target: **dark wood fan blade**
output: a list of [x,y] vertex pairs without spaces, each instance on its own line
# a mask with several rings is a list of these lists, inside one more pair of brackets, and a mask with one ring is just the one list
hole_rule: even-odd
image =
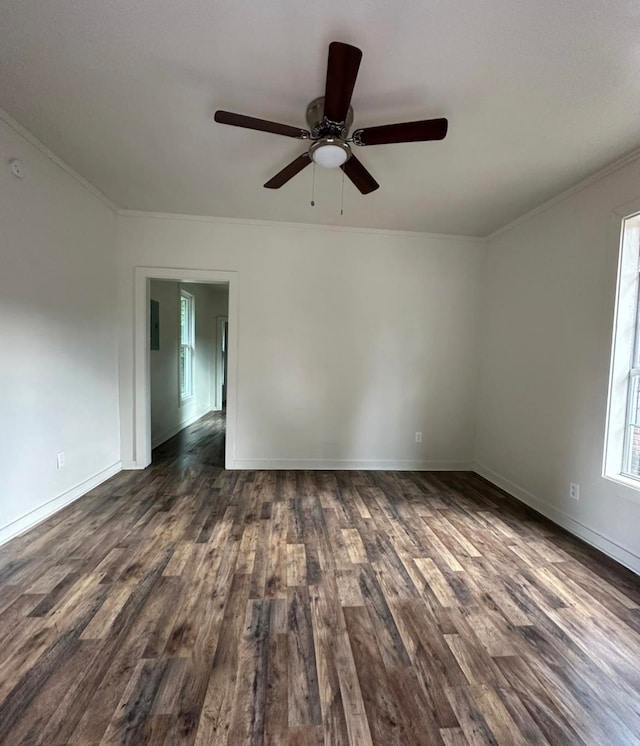
[[310,132],[304,129],[247,116],[221,110],[217,110],[214,116],[215,121],[219,123],[286,136],[294,138],[305,139],[310,137]]
[[361,50],[348,44],[333,41],[329,47],[329,51],[324,101],[324,115],[333,122],[344,122],[347,116],[362,56]]
[[440,140],[446,136],[449,122],[444,117],[439,119],[425,120],[372,127],[357,130],[352,134],[356,145],[373,145],[395,143]]
[[341,167],[344,172],[347,176],[354,184],[362,194],[367,194],[379,188],[379,185],[359,160],[353,154]]
[[281,187],[302,170],[311,163],[311,160],[308,153],[304,153],[289,164],[267,182],[264,185],[265,188],[272,189],[277,189]]

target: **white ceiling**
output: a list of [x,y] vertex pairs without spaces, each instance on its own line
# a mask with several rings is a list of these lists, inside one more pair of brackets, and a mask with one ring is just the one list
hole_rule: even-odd
[[[0,106],[121,208],[243,218],[309,222],[478,235],[487,234],[640,145],[640,35],[638,31],[640,4],[627,0],[325,0],[312,4],[306,0],[21,0],[0,6]],[[356,127],[441,116],[449,117],[449,135],[443,142],[376,146],[356,151],[382,188],[364,197],[347,181],[344,186],[345,216],[340,216],[341,171],[316,169],[316,207],[310,206],[312,168],[308,168],[279,191],[264,190],[262,184],[305,149],[302,141],[215,124],[211,116],[217,107],[303,127],[306,103],[323,92],[328,43],[334,39],[356,44],[364,53],[353,100]]]

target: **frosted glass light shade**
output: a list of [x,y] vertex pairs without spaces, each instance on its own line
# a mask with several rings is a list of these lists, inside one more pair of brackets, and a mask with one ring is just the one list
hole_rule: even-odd
[[330,144],[325,144],[313,150],[312,157],[314,162],[320,166],[327,168],[335,168],[340,166],[347,161],[347,151],[342,147]]

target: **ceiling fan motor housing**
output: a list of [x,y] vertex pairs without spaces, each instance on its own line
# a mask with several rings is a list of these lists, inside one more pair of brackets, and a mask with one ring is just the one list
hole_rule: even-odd
[[334,122],[324,116],[324,97],[318,97],[311,102],[307,107],[306,118],[313,140],[325,137],[339,138],[345,140],[347,139],[350,128],[353,122],[353,109],[350,105],[346,118],[344,122]]

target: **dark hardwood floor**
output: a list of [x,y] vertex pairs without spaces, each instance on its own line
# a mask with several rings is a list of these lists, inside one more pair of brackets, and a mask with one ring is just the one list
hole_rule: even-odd
[[227,472],[220,468],[223,422],[219,415],[204,418],[158,450],[146,472],[123,472],[31,531],[0,548],[0,742],[4,744],[159,744],[416,745],[536,744],[609,746],[640,743],[640,587],[638,578],[525,509],[474,474],[465,473],[335,472]]

